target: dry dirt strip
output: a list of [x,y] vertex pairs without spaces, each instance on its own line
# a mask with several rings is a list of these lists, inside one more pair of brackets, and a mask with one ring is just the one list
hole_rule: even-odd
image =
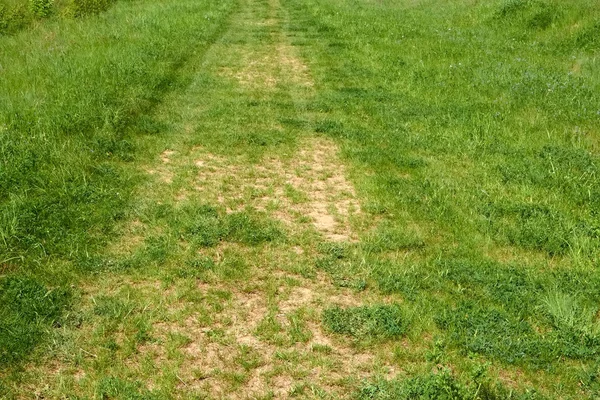
[[[185,158],[191,159],[198,172],[193,188],[181,190],[177,199],[186,200],[192,189],[208,202],[224,205],[229,213],[249,207],[269,213],[286,224],[291,229],[302,229],[294,225],[304,217],[310,218],[314,228],[328,240],[335,241],[349,241],[357,239],[351,228],[350,219],[361,213],[354,188],[345,176],[345,168],[339,159],[337,146],[331,140],[323,138],[311,138],[303,141],[300,145],[301,150],[293,157],[282,159],[275,157],[264,158],[259,165],[249,165],[244,157],[222,157],[206,152],[201,148],[194,148]],[[165,184],[171,183],[178,165],[170,162],[171,151],[165,151],[161,156],[164,165],[148,171],[153,174],[157,174]]]
[[[373,354],[355,349],[347,339],[330,337],[322,328],[321,317],[324,308],[333,305],[344,307],[361,305],[365,299],[360,299],[352,290],[334,287],[329,277],[321,273],[314,279],[305,279],[281,269],[277,257],[273,260],[263,255],[249,282],[239,288],[226,283],[213,282],[200,284],[199,289],[207,299],[217,290],[233,294],[224,309],[214,316],[210,327],[198,321],[202,319],[192,310],[184,320],[162,321],[154,324],[155,335],[165,342],[174,334],[184,335],[189,341],[182,349],[183,356],[178,368],[182,389],[203,392],[217,398],[254,398],[270,393],[279,398],[285,398],[302,385],[316,387],[328,396],[343,397],[348,394],[345,382],[349,379],[358,382],[375,374],[390,376],[395,374],[395,368]],[[193,165],[197,171],[192,183],[175,194],[176,200],[182,202],[198,197],[209,203],[222,205],[230,214],[251,207],[279,220],[292,232],[300,232],[307,229],[315,231],[327,242],[352,242],[358,239],[350,220],[360,217],[361,211],[354,187],[347,179],[345,166],[340,159],[338,146],[330,139],[308,133],[299,143],[297,152],[290,157],[264,156],[259,164],[249,164],[245,156],[220,156],[200,146],[180,154],[167,148],[160,156],[160,162],[147,170],[163,184],[170,185],[179,170]],[[282,86],[305,97],[300,101],[310,101],[314,86],[309,69],[298,56],[281,30],[280,7],[276,0],[270,0],[270,19],[257,22],[243,13],[238,26],[246,24],[277,28],[274,42],[261,47],[229,44],[215,51],[240,55],[235,66],[225,65],[215,68],[221,76],[236,81],[242,94],[247,91],[277,92]],[[237,388],[233,388],[227,376],[245,372],[236,360],[244,355],[254,359],[253,367],[246,371],[249,375]],[[293,259],[310,258],[299,246],[288,246],[275,251]],[[157,361],[165,358],[165,350],[160,341],[140,350],[140,354],[153,354]],[[299,318],[304,339],[298,341],[288,340],[283,333],[293,329]],[[276,121],[270,121],[272,129],[284,130]],[[275,329],[275,334],[264,334],[267,329]],[[207,251],[210,256],[225,250]],[[214,331],[220,331],[216,340]]]

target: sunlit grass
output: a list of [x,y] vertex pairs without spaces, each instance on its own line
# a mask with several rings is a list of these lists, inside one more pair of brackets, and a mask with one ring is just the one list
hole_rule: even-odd
[[152,398],[162,399],[203,397],[415,399],[593,398],[598,391],[599,323],[600,199],[598,121],[600,117],[599,12],[593,1],[516,0],[466,1],[240,0],[235,2],[144,1],[118,1],[106,11],[82,18],[53,14],[10,31],[0,42],[0,396],[27,397],[38,390],[47,397]]

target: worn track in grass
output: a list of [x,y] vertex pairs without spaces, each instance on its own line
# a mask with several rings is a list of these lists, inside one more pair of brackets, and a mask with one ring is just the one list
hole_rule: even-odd
[[[110,265],[125,265],[85,283],[81,293],[82,326],[64,331],[54,360],[28,367],[32,378],[22,388],[23,396],[57,396],[64,393],[122,395],[130,390],[143,396],[153,393],[175,398],[206,396],[213,398],[285,398],[290,395],[347,397],[363,379],[396,375],[384,346],[375,352],[355,347],[351,338],[339,337],[325,331],[321,323],[323,309],[334,306],[349,307],[383,300],[373,294],[359,295],[355,289],[334,285],[330,276],[314,267],[324,243],[335,247],[356,241],[365,224],[353,185],[347,179],[336,143],[313,133],[314,118],[323,111],[311,109],[315,89],[311,74],[284,32],[285,15],[278,1],[243,0],[227,31],[197,64],[183,67],[196,74],[186,91],[170,93],[152,114],[155,122],[168,130],[168,140],[154,142],[156,157],[141,168],[147,182],[138,190],[135,216],[121,225],[121,235],[108,246],[105,257]],[[218,237],[214,243],[200,245],[180,227],[194,224],[195,209],[208,207],[222,218],[241,215],[269,222],[276,231],[275,237],[248,243]]]
[[[57,86],[22,79],[22,73],[2,62],[8,98],[23,102],[1,109],[0,133],[17,132],[24,140],[8,141],[9,186],[21,190],[1,212],[0,246],[37,252],[30,257],[3,257],[0,285],[0,344],[8,338],[17,351],[9,368],[0,370],[0,398],[7,392],[14,398],[335,398],[576,399],[597,397],[600,347],[598,197],[600,187],[597,150],[598,22],[593,1],[439,1],[269,0],[205,1],[146,0],[116,4],[109,13],[84,21],[51,21],[32,30],[33,47],[27,32],[8,40],[21,65],[36,64],[39,77],[67,77]],[[77,120],[91,137],[69,148],[62,139],[77,130]],[[40,138],[53,131],[52,159],[44,160]],[[19,203],[27,210],[51,209],[38,226],[22,221],[39,221],[36,211],[19,213]],[[23,346],[7,328],[14,319],[21,323]],[[51,102],[41,103],[27,92],[36,84]],[[27,61],[18,54],[21,46],[37,57]],[[95,233],[68,236],[93,224]],[[37,165],[44,178],[24,173]],[[77,50],[67,59],[55,49]],[[35,187],[40,203],[32,202],[30,187]],[[101,176],[101,184],[88,185],[88,178]],[[72,182],[63,190],[53,182]]]

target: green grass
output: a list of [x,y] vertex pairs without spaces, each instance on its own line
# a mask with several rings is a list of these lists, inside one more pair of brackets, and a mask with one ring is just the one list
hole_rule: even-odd
[[69,290],[61,289],[49,290],[34,280],[26,278],[6,277],[0,283],[0,359],[1,367],[19,362],[32,351],[42,335],[55,324],[59,325],[63,311],[69,305],[70,295]]
[[332,112],[313,128],[340,141],[365,201],[367,213],[383,219],[380,230],[366,236],[354,266],[364,256],[370,283],[386,293],[397,293],[410,302],[407,306],[421,315],[422,330],[429,331],[431,318],[436,323],[448,354],[478,354],[504,363],[554,371],[575,385],[579,372],[560,365],[560,359],[577,359],[592,366],[596,359],[597,294],[595,280],[599,249],[598,222],[598,99],[597,48],[591,34],[597,27],[599,15],[590,2],[521,1],[487,2],[475,5],[465,2],[401,2],[361,3],[346,1],[289,1],[284,2],[293,12],[292,32],[315,74],[320,102]]
[[115,2],[115,0],[31,0],[27,1],[21,0],[3,0],[0,3],[0,35],[11,35],[36,23],[41,23],[44,19],[53,18],[80,18],[92,15],[96,15],[109,9]]
[[221,2],[140,1],[51,3],[6,3],[0,14],[0,92],[0,394],[8,398],[28,398],[36,387],[48,398],[224,398],[240,395],[261,398],[457,399],[595,398],[600,390],[600,283],[597,271],[600,260],[600,73],[600,12],[594,1],[522,0],[465,1],[245,0]]
[[[87,268],[91,255],[102,247],[113,232],[115,222],[123,218],[134,187],[139,180],[126,165],[145,156],[143,149],[135,149],[132,137],[156,134],[152,121],[145,116],[182,78],[177,72],[187,60],[206,49],[220,29],[230,7],[224,3],[125,3],[117,5],[107,13],[82,20],[53,20],[27,31],[2,38],[2,71],[0,117],[0,263],[4,274],[21,279],[49,293],[67,286],[73,279],[74,270]],[[2,364],[23,358],[42,337],[43,325],[52,319],[18,315],[24,310],[13,310],[2,314],[2,325],[7,328],[17,318],[15,329],[31,330],[22,340],[22,347],[15,342],[6,348],[10,355]],[[2,329],[11,343],[19,333],[9,329]],[[173,13],[173,19],[161,20],[156,17],[164,13]],[[136,9],[144,11],[132,16]]]
[[368,338],[383,339],[399,338],[407,328],[400,307],[391,305],[376,305],[374,306],[365,306],[343,309],[339,307],[329,308],[324,311],[323,320],[324,325],[333,332],[337,333],[350,335],[360,339]]
[[493,384],[485,374],[485,367],[473,371],[468,383],[458,381],[448,369],[400,381],[389,381],[364,385],[360,390],[357,396],[358,399],[435,399],[450,400],[483,399],[487,400],[502,399],[539,399],[543,398],[534,392],[517,394],[502,386]]
[[[2,250],[14,268],[25,262],[30,262],[54,255],[73,259],[83,256],[108,233],[113,222],[121,217],[135,178],[123,171],[121,164],[135,160],[137,154],[130,136],[144,132],[149,120],[141,115],[152,108],[171,87],[177,84],[177,71],[186,60],[208,43],[220,27],[218,17],[225,11],[221,8],[212,9],[207,6],[155,4],[148,11],[116,29],[114,19],[129,18],[130,9],[140,6],[135,3],[121,5],[109,13],[84,21],[67,21],[51,23],[35,30],[4,39],[3,48],[12,66],[3,73],[2,88],[3,97],[1,114],[3,163],[2,174]],[[183,16],[162,26],[153,16],[167,11],[172,7]],[[193,19],[199,15],[210,19],[194,28]],[[49,44],[47,35],[56,36]],[[79,38],[76,46],[72,44],[73,38]],[[149,33],[162,29],[160,34]],[[23,49],[23,41],[29,44]]]

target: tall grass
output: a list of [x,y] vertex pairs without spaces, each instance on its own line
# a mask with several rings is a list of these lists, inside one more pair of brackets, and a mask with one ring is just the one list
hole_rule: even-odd
[[0,36],[13,34],[39,21],[52,17],[83,17],[89,15],[93,15],[107,10],[117,0],[2,0],[0,3]]

